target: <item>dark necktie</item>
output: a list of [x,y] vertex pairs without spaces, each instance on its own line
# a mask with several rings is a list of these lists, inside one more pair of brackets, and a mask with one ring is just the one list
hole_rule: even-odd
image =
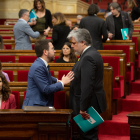
[[47,68],[49,75],[50,82],[52,83],[52,80],[50,70],[50,66],[48,64]]

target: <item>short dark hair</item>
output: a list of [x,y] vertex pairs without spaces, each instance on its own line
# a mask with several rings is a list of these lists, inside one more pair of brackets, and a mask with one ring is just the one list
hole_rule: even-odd
[[2,36],[0,34],[0,49],[4,49],[3,40]]
[[0,70],[2,70],[2,65],[0,60]]
[[26,9],[21,9],[19,12],[19,17],[20,19],[23,15],[24,14],[30,11]]
[[121,12],[121,8],[119,4],[114,2],[115,3],[110,3],[109,8],[112,7],[112,8],[118,10],[116,11]]
[[88,9],[88,15],[93,15],[98,13],[99,11],[99,7],[95,4],[91,4]]
[[37,41],[35,44],[35,49],[36,55],[37,57],[41,57],[43,54],[44,49],[45,50],[49,50],[49,42],[53,42],[51,41],[53,40],[44,39]]

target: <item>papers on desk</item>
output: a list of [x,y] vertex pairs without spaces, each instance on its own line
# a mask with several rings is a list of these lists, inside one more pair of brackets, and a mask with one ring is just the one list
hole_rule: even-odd
[[90,130],[95,127],[104,122],[103,118],[99,115],[97,111],[92,107],[90,107],[87,111],[87,112],[90,116],[90,119],[87,119],[87,120],[83,118],[82,118],[80,114],[76,116],[73,118],[74,120],[83,132],[86,132]]

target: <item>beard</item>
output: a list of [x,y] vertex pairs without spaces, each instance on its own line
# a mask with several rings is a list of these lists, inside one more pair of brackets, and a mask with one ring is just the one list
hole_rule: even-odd
[[55,60],[55,56],[53,55],[52,57],[49,53],[48,58],[49,62],[51,62]]

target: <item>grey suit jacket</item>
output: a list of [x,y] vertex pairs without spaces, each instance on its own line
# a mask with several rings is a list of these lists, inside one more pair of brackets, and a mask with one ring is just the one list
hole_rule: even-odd
[[15,25],[13,30],[15,39],[15,50],[32,50],[32,46],[31,41],[29,36],[33,37],[31,38],[35,38],[39,37],[40,33],[38,32],[34,32],[27,22],[21,19],[19,19],[17,23]]
[[[133,23],[132,25],[132,21],[130,17],[127,12],[121,11],[122,20],[123,26],[123,28],[129,28],[129,35],[128,35],[130,39],[132,39],[132,35],[134,28]],[[111,33],[113,34],[113,38],[111,39],[115,39],[115,27],[113,15],[111,15],[106,18],[106,22],[107,30]]]

